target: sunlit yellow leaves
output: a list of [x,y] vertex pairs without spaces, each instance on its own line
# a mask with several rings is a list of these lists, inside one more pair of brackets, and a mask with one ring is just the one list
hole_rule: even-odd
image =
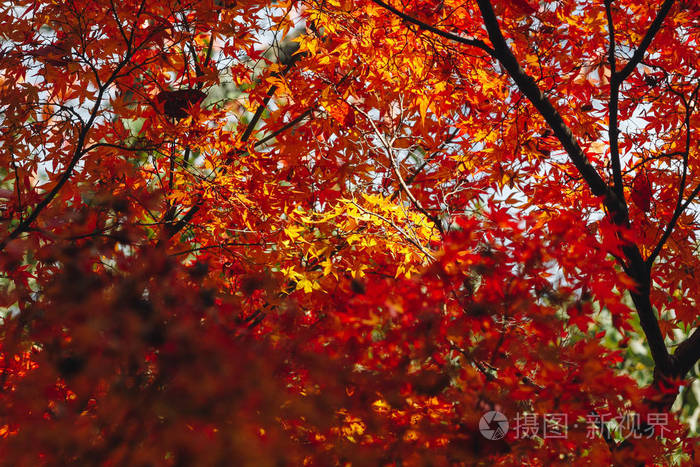
[[296,282],[295,290],[302,290],[306,293],[310,293],[314,290],[318,290],[321,286],[315,281],[310,279],[302,273],[295,270],[294,266],[290,266],[281,270],[283,275],[291,280]]
[[300,46],[298,51],[301,53],[308,51],[311,55],[315,55],[318,50],[319,40],[312,36],[302,36],[298,41]]
[[327,259],[320,264],[323,266],[323,275],[326,276],[330,274],[333,274],[337,279],[337,274],[334,270],[334,266],[330,258],[325,258]]
[[343,423],[340,428],[340,432],[345,438],[354,443],[359,441],[358,437],[364,434],[367,428],[365,423],[358,417],[351,415],[346,409],[341,409],[337,414],[342,417]]
[[406,278],[410,278],[413,274],[419,271],[419,269],[413,266],[409,265],[399,264],[396,269],[395,278],[397,278],[400,276],[405,276]]
[[387,401],[381,399],[377,399],[372,405],[374,409],[375,410],[379,412],[388,412],[391,408]]
[[314,290],[320,289],[320,285],[317,282],[308,280],[309,279],[304,278],[297,282],[296,286],[296,290],[302,290],[306,293],[310,293]]
[[428,108],[430,104],[430,98],[429,96],[424,94],[418,97],[417,100],[419,106],[419,110],[421,118],[422,123],[425,124],[425,120]]
[[285,233],[293,242],[300,241],[306,241],[300,234],[306,229],[300,225],[290,225],[284,228]]
[[290,267],[283,268],[281,271],[284,276],[293,280],[299,281],[304,279],[303,275],[294,270],[294,266],[288,266]]
[[[240,451],[249,465],[301,464],[412,465],[510,461],[543,463],[583,459],[605,441],[582,436],[535,451],[523,440],[508,439],[509,452],[471,451],[480,414],[496,406],[511,415],[526,406],[586,415],[593,406],[636,406],[642,392],[633,381],[613,379],[624,357],[608,354],[592,331],[596,314],[610,316],[615,330],[633,335],[632,309],[623,294],[637,285],[626,273],[625,241],[648,257],[674,213],[684,148],[688,144],[685,200],[699,181],[694,137],[696,112],[683,113],[697,107],[695,33],[688,27],[693,8],[678,2],[649,46],[645,68],[636,67],[624,83],[618,104],[624,202],[632,199],[633,174],[644,165],[655,187],[651,210],[630,202],[629,230],[610,225],[604,200],[591,194],[556,136],[495,55],[463,42],[479,40],[492,47],[476,3],[453,0],[386,3],[468,41],[451,41],[413,24],[374,2],[335,0],[314,3],[233,1],[143,2],[90,2],[82,12],[71,2],[37,2],[39,20],[0,11],[6,30],[0,99],[10,136],[0,136],[4,165],[2,221],[11,227],[31,215],[68,166],[81,133],[94,148],[81,156],[56,197],[8,246],[1,275],[16,286],[0,297],[23,321],[4,320],[4,333],[47,358],[19,392],[5,391],[4,410],[20,420],[19,458],[30,445],[51,464],[67,445],[87,447],[69,458],[89,458],[96,450],[115,465],[110,440],[122,439],[135,463],[214,463]],[[491,2],[507,43],[606,182],[611,170],[607,143],[610,39],[602,2],[503,1]],[[653,268],[651,299],[669,338],[697,320],[696,218],[682,215]],[[612,2],[619,66],[631,58],[658,8],[650,3]],[[300,45],[292,67],[273,49],[294,40]],[[61,33],[71,37],[61,54],[38,52]],[[45,400],[58,375],[76,388]],[[80,370],[65,364],[66,357],[87,359]],[[81,131],[94,107],[96,124]],[[16,384],[22,368],[12,368],[9,381]],[[119,76],[102,88],[123,58]],[[0,425],[0,440],[16,425]],[[176,88],[196,97],[175,99]],[[97,90],[110,97],[96,106]],[[97,412],[87,401],[97,394]],[[589,456],[603,466],[611,459]]]
[[499,82],[493,79],[493,76],[488,74],[485,70],[477,67],[474,71],[476,75],[476,81],[481,85],[484,92],[488,92],[499,87]]

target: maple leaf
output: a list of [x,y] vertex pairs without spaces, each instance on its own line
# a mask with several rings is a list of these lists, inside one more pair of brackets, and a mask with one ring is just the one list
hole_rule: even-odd
[[[670,458],[691,464],[698,409],[689,379],[700,356],[698,225],[694,214],[700,188],[697,8],[692,2],[476,1],[472,2],[356,0],[255,2],[222,0],[100,2],[38,0],[0,9],[0,126],[0,453],[4,465],[80,464],[215,465],[375,465],[666,464]],[[271,54],[281,44],[290,54]]]
[[631,199],[633,202],[641,211],[646,212],[650,211],[651,207],[652,193],[652,188],[651,183],[647,175],[639,172],[635,177],[633,181],[631,195]]

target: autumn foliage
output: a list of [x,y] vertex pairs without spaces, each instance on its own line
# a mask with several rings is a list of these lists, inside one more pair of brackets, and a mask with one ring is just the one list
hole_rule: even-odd
[[[689,1],[314,0],[256,2],[224,0],[18,0],[0,2],[0,465],[320,465],[697,465],[700,338],[697,195],[700,191],[699,100],[700,7]],[[489,410],[503,413],[512,425],[503,438],[489,440],[479,421]]]

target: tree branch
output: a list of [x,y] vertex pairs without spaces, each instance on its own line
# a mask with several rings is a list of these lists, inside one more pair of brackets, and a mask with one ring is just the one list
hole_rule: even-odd
[[624,194],[619,147],[618,109],[620,89],[621,85],[643,58],[654,37],[658,32],[673,3],[673,0],[666,0],[662,6],[633,56],[623,69],[618,73],[616,66],[616,48],[615,31],[612,10],[612,0],[605,0],[605,9],[608,25],[609,41],[608,62],[611,74],[610,85],[610,99],[608,105],[608,136],[610,147],[611,164],[613,173],[613,189],[625,212],[625,217],[628,216]]
[[[277,86],[273,85],[269,89],[266,96],[256,110],[256,112],[251,120],[248,124],[241,138],[241,142],[246,142],[249,138],[254,130],[257,123],[260,119],[271,98],[277,90]],[[287,74],[300,58],[303,54],[295,54],[285,68],[281,73],[273,73],[273,76],[283,77]]]
[[[679,184],[676,206],[673,214],[667,225],[661,238],[650,255],[646,260],[649,267],[651,266],[661,251],[676,225],[681,215],[697,195],[700,188],[700,184],[692,191],[687,200],[683,202],[686,185],[687,172],[689,159],[691,140],[691,132],[690,119],[692,112],[691,104],[685,100],[684,96],[680,95],[686,109],[684,121],[684,125],[686,129],[685,150],[682,152],[683,162],[681,177]],[[690,100],[695,99],[700,88],[699,83],[694,90]]]
[[[625,202],[619,148],[618,112],[619,90],[620,82],[610,79],[610,99],[608,105],[608,136],[610,147],[610,151],[611,163],[613,174],[614,191],[621,201]],[[616,51],[615,32],[611,4],[611,0],[605,0],[605,8],[608,25],[609,41],[609,48],[608,61],[610,68],[611,76],[616,74]]]
[[675,0],[665,0],[651,25],[647,31],[639,46],[635,51],[631,59],[619,73],[615,74],[611,74],[611,84],[617,80],[618,84],[623,82],[632,72],[635,68],[642,60],[653,39],[660,29],[662,24],[669,12]]
[[520,90],[541,114],[561,143],[569,157],[595,196],[603,196],[605,204],[613,217],[616,224],[621,225],[627,222],[626,210],[623,202],[609,187],[597,171],[589,162],[587,157],[561,115],[542,92],[533,78],[524,71],[508,46],[500,28],[492,6],[488,0],[477,0],[489,37],[494,47],[493,56],[501,63]]
[[638,284],[639,290],[630,290],[630,294],[640,320],[640,324],[647,340],[652,358],[655,364],[655,373],[667,376],[674,374],[674,365],[665,343],[653,306],[650,299],[650,280],[648,269],[646,273],[640,272],[638,267],[632,267],[632,276]]
[[54,186],[34,208],[31,213],[12,230],[9,235],[0,241],[0,251],[4,250],[9,242],[28,230],[32,224],[43,210],[49,205],[72,176],[76,165],[87,152],[85,145],[88,134],[99,112],[105,92],[116,78],[121,69],[125,67],[131,58],[130,51],[125,56],[118,64],[110,76],[104,84],[98,88],[98,92],[88,119],[82,126],[74,152],[65,170]]
[[390,162],[391,168],[399,183],[400,188],[406,195],[414,207],[429,220],[433,223],[442,236],[444,234],[444,230],[439,219],[436,216],[432,215],[423,207],[421,202],[413,195],[401,174],[399,165],[394,155],[394,146],[395,136],[389,141],[376,125],[370,115],[365,112],[353,104],[352,108],[363,116],[371,125],[377,138],[381,143]]
[[494,52],[486,43],[478,39],[469,38],[445,31],[423,22],[407,14],[380,0],[372,0],[372,2],[391,12],[404,20],[417,26],[422,29],[444,38],[466,45],[476,47],[484,51],[493,56]]
[[[256,110],[255,114],[248,123],[240,139],[240,143],[246,143],[252,134],[266,107],[277,89],[277,85],[272,85],[268,90],[265,97]],[[175,223],[169,223],[164,230],[166,239],[170,239],[183,229],[199,210],[203,204],[201,196],[196,203]],[[308,108],[307,111],[291,121],[280,130],[256,143],[257,146],[270,139],[299,122],[307,115],[314,110]],[[301,54],[296,54],[281,73],[275,73],[274,76],[285,76],[301,57]],[[240,157],[246,151],[234,150],[227,155],[232,156],[236,156]]]
[[401,236],[403,238],[419,250],[425,257],[431,261],[435,260],[433,254],[429,251],[419,242],[417,238],[413,238],[403,229],[391,220],[381,215],[366,209],[362,206],[353,200],[349,201],[362,212],[366,214],[377,218],[394,228]]
[[696,328],[694,332],[684,341],[679,345],[673,355],[675,371],[678,376],[683,377],[692,369],[697,361],[700,360],[700,328]]
[[[492,6],[489,0],[477,0],[489,37],[494,47],[494,55],[505,68],[520,90],[532,103],[549,125],[594,195],[604,197],[604,203],[616,225],[628,225],[628,216],[625,203],[606,183],[590,163],[577,141],[559,113],[541,91],[534,79],[525,72],[508,46],[502,33]],[[670,374],[672,367],[671,359],[667,349],[649,296],[650,288],[650,272],[637,246],[632,244],[626,244],[622,249],[629,263],[629,269],[638,286],[636,290],[629,291],[640,319],[640,323],[647,339],[657,369],[663,374]]]
[[393,153],[393,148],[387,149],[387,154],[389,157],[393,171],[398,180],[400,186],[403,191],[417,210],[433,223],[442,236],[444,232],[440,219],[429,213],[415,197],[401,175],[399,165]]

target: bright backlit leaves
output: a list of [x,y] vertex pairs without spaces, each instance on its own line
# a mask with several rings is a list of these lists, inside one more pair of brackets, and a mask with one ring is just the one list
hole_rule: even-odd
[[[697,150],[697,9],[684,2],[675,3],[611,103],[611,83],[642,41],[662,6],[629,0],[606,2],[490,2],[505,40],[521,67],[557,112],[595,171],[626,201],[626,222],[614,222],[607,197],[594,196],[551,127],[556,119],[539,114],[493,48],[482,14],[488,1],[347,2],[120,1],[77,0],[72,2],[11,2],[0,8],[1,60],[0,214],[2,326],[0,330],[0,456],[9,464],[74,463],[173,465],[212,465],[234,459],[250,465],[418,465],[559,463],[664,463],[673,455],[692,463],[692,440],[669,408],[685,374],[643,389],[655,374],[635,353],[647,345],[629,294],[639,291],[627,258],[632,245],[650,262],[648,296],[662,336],[674,344],[697,324],[697,222],[692,205],[700,181]],[[497,409],[513,420],[520,413],[567,413],[571,422],[566,440],[522,439],[511,434],[491,443],[477,430],[480,416]],[[610,439],[577,423],[593,412],[619,417],[656,411],[669,416],[666,437]],[[612,111],[618,115],[619,174],[608,130]],[[615,68],[609,62],[610,21],[616,30]],[[695,409],[685,391],[681,416]]]

